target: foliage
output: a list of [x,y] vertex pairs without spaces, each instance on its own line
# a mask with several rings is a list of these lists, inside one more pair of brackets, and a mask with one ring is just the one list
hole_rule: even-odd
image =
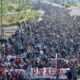
[[[8,12],[8,5],[7,5],[9,0],[0,0],[0,5],[2,5],[2,12],[3,14],[7,12]],[[0,8],[0,14],[1,12],[1,6]]]
[[70,3],[66,3],[63,5],[67,7],[74,6],[79,6],[80,8],[80,3],[79,2],[77,3],[71,2]]
[[40,14],[35,11],[32,11],[32,10],[28,12],[26,10],[24,15],[24,13],[19,13],[18,15],[10,16],[5,16],[5,20],[4,18],[3,21],[4,26],[8,26],[9,25],[18,23],[29,20],[34,21],[36,17],[40,15]]
[[[31,14],[30,13],[32,13],[32,11],[30,11],[30,13],[28,15],[27,10],[31,10],[32,9],[31,3],[30,3],[30,0],[0,0],[0,5],[2,5],[2,11],[1,11],[1,7],[0,7],[0,18],[1,18],[1,16],[2,16],[2,19],[3,21],[1,22],[6,25],[12,24],[18,22],[29,19],[32,16],[32,20],[35,16]],[[22,11],[25,11],[25,13],[22,13]],[[34,14],[36,14],[36,12],[33,12]],[[8,13],[9,15],[7,15]],[[2,12],[2,15],[1,15]],[[0,20],[1,20],[1,19]]]

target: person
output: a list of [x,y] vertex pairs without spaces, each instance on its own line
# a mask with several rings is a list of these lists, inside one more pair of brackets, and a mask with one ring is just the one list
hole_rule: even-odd
[[10,74],[9,80],[15,80],[15,78],[11,75]]
[[4,69],[2,68],[0,68],[0,80],[1,80],[3,75]]
[[67,80],[72,80],[72,73],[70,69],[67,73]]
[[77,70],[75,64],[73,64],[71,68],[71,71],[73,80],[77,80],[78,71]]

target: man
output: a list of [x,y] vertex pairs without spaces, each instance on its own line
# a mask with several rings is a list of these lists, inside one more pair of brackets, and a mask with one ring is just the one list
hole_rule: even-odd
[[72,80],[72,74],[71,69],[69,72],[68,70],[67,76],[67,80]]
[[73,80],[77,80],[78,71],[77,70],[75,64],[73,64],[71,68],[71,72],[72,74]]

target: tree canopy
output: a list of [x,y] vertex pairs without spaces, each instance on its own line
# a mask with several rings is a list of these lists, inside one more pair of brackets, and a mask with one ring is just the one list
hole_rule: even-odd
[[[8,1],[10,0],[0,0],[0,13],[4,14],[3,15],[7,12],[8,12]],[[2,9],[1,10],[1,8],[2,8]]]

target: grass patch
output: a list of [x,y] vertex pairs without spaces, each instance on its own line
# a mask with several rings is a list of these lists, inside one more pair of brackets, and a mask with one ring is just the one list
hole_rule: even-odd
[[70,3],[65,3],[64,6],[68,7],[72,6],[76,6],[80,7],[80,2],[68,2]]

